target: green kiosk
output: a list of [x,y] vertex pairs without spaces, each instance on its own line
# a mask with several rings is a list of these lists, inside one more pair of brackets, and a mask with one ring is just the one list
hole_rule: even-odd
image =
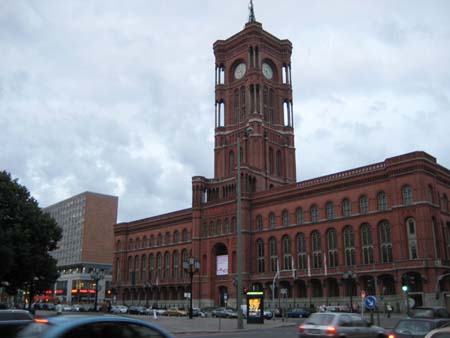
[[261,291],[250,291],[252,292],[247,292],[246,296],[247,300],[247,324],[264,324],[264,293]]

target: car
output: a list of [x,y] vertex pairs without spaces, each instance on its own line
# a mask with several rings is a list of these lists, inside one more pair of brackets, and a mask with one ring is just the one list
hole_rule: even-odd
[[29,324],[33,322],[33,317],[29,311],[23,310],[14,310],[0,310],[0,337],[4,338],[15,337],[16,333],[22,329]]
[[361,315],[353,313],[320,312],[318,313],[314,313],[302,324],[298,326],[298,338],[321,338],[344,337],[386,338],[388,335],[385,329],[381,327],[375,326],[371,323],[365,320]]
[[263,315],[265,319],[269,319],[268,320],[273,318],[274,316],[273,312],[270,310],[264,310],[264,311]]
[[445,325],[450,323],[450,318],[410,318],[405,318],[399,321],[394,328],[391,333],[390,338],[408,338],[412,337],[416,338],[425,337],[427,333],[434,329],[439,328]]
[[143,315],[146,314],[146,308],[143,306],[130,306],[128,309],[128,313],[131,314]]
[[281,310],[278,308],[274,308],[276,309],[266,309],[271,312],[274,317],[281,317]]
[[446,308],[438,306],[431,306],[427,307],[421,306],[420,307],[416,307],[412,309],[410,309],[410,317],[419,318],[450,318],[450,315]]
[[310,313],[310,311],[306,309],[302,308],[298,308],[296,309],[292,309],[287,312],[287,317],[292,318],[305,318],[309,317]]
[[193,311],[192,315],[195,317],[200,317],[204,318],[208,316],[207,315],[206,312],[203,311],[199,308],[194,308],[192,309]]
[[72,306],[68,304],[64,304],[62,307],[62,310],[65,312],[69,312],[73,311],[73,310]]
[[237,318],[237,312],[231,309],[221,307],[213,310],[211,314],[212,317],[221,318]]
[[178,308],[174,307],[167,309],[167,315],[170,316],[175,316],[179,317],[180,316],[184,316],[188,315],[188,311]]
[[112,337],[117,338],[142,337],[174,338],[173,336],[161,328],[151,323],[133,318],[128,317],[108,315],[102,316],[95,315],[91,316],[75,315],[63,315],[44,318],[37,318],[17,335],[18,338],[56,338],[79,337]]
[[128,307],[124,305],[112,305],[111,310],[112,313],[115,314],[126,314],[128,311]]
[[450,326],[445,326],[431,331],[424,337],[426,338],[446,338],[450,337]]

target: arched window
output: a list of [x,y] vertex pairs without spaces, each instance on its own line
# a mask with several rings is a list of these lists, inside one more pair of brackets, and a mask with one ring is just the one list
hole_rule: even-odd
[[140,279],[140,273],[139,275],[140,269],[140,261],[139,256],[135,256],[134,267],[134,279],[132,279],[132,285],[135,285]]
[[282,172],[282,157],[281,152],[279,149],[276,153],[276,174],[277,176],[281,176]]
[[351,266],[355,265],[355,239],[354,232],[351,226],[347,226],[344,230],[344,243],[345,261],[347,266]]
[[312,232],[311,237],[313,261],[313,268],[321,268],[322,266],[322,254],[321,245],[320,234],[318,230]]
[[303,211],[301,207],[300,207],[296,209],[296,223],[299,224],[303,224],[304,222],[304,220]]
[[141,279],[142,281],[146,281],[148,277],[147,274],[147,257],[146,255],[142,255],[141,260]]
[[330,220],[334,219],[335,215],[334,214],[334,207],[333,202],[330,201],[326,203],[326,209],[327,219]]
[[284,210],[282,213],[282,218],[283,226],[288,226],[289,224],[289,214],[288,210]]
[[418,257],[417,244],[416,223],[414,218],[408,218],[406,221],[407,237],[408,241],[409,253],[409,259],[417,259]]
[[142,242],[142,247],[145,248],[148,246],[147,238],[148,237],[144,236]]
[[135,242],[135,249],[139,249],[140,247],[140,240],[138,237]]
[[133,239],[129,239],[128,250],[132,250],[133,248]]
[[269,240],[270,260],[270,266],[271,272],[276,272],[277,270],[278,261],[277,244],[276,239],[273,237],[272,236]]
[[446,213],[447,212],[449,211],[448,204],[448,198],[446,194],[444,194],[443,197],[443,209]]
[[405,205],[409,205],[413,204],[413,193],[412,189],[410,185],[406,185],[402,188],[402,192],[403,204]]
[[318,209],[317,204],[316,206],[315,204],[311,206],[310,210],[311,218],[311,222],[315,223],[318,222],[319,217],[318,216]]
[[209,232],[209,236],[214,236],[215,234],[215,225],[213,221],[210,222]]
[[165,252],[165,263],[164,261],[165,273],[164,278],[169,279],[170,277],[170,269],[171,271],[170,262],[170,256],[169,252]]
[[150,247],[154,247],[155,245],[155,239],[154,235],[151,235],[150,238]]
[[116,258],[115,271],[116,275],[115,273],[115,281],[120,281],[121,279],[121,272],[120,267],[121,269],[120,263],[120,259],[118,258]]
[[133,281],[133,261],[132,256],[129,256],[127,261],[128,269],[128,281],[131,282]]
[[229,232],[234,233],[236,232],[236,218],[234,217],[232,217],[231,222],[231,231]]
[[173,278],[176,280],[178,280],[180,275],[179,274],[179,255],[178,251],[174,251],[173,256]]
[[217,224],[216,233],[217,235],[221,235],[222,233],[222,224],[220,220],[218,220],[216,224]]
[[231,175],[233,172],[235,164],[234,161],[234,151],[230,151],[230,167],[229,174]]
[[390,224],[386,221],[382,221],[379,225],[380,244],[381,256],[381,262],[384,263],[391,263],[393,260],[392,252],[391,231]]
[[150,254],[149,257],[149,264],[150,280],[153,281],[155,280],[155,258],[153,254]]
[[161,233],[160,232],[157,236],[157,244],[158,246],[162,246],[163,242],[162,244],[163,241],[163,237]]
[[182,232],[182,240],[183,242],[187,242],[189,239],[188,237],[188,233],[187,229],[183,229]]
[[258,273],[262,273],[265,272],[264,259],[264,244],[263,240],[259,239],[258,239],[256,243],[257,255],[257,271]]
[[275,215],[272,211],[269,215],[269,225],[271,229],[275,228]]
[[342,213],[344,217],[348,217],[351,216],[351,204],[349,199],[345,198],[342,202]]
[[307,261],[306,242],[305,237],[303,233],[298,233],[296,237],[297,247],[298,268],[300,270],[305,270],[307,267]]
[[117,240],[116,245],[116,250],[119,251],[121,250],[121,241],[119,240]]
[[430,203],[434,203],[434,196],[433,187],[430,185],[428,185],[427,196],[427,198]]
[[256,220],[256,231],[258,231],[258,232],[263,230],[263,219],[261,215],[257,215]]
[[170,232],[166,232],[165,235],[165,244],[168,245],[170,244],[170,239],[171,237]]
[[230,231],[229,220],[227,217],[224,222],[224,234],[228,234]]
[[369,224],[368,223],[364,223],[361,227],[361,232],[362,254],[362,258],[363,264],[373,264],[373,246],[371,228]]
[[179,234],[178,230],[175,230],[173,236],[173,241],[175,244],[179,242]]
[[360,197],[359,202],[360,210],[360,214],[367,214],[368,212],[368,199],[366,195],[364,195]]
[[292,270],[292,259],[291,244],[291,240],[289,236],[285,234],[282,239],[283,262],[283,269],[288,270]]
[[[186,262],[188,259],[188,253],[186,249],[183,249],[181,255],[181,263],[184,262]],[[182,279],[186,279],[187,274],[185,270],[183,269],[181,269],[182,277]]]
[[337,267],[338,263],[338,259],[337,240],[337,233],[335,229],[329,229],[327,233],[327,237],[328,257],[328,266],[331,267]]
[[163,270],[162,265],[162,255],[159,251],[157,254],[157,278],[159,281],[162,277]]
[[377,194],[378,209],[379,211],[383,211],[387,210],[387,200],[386,195],[384,191],[382,191]]

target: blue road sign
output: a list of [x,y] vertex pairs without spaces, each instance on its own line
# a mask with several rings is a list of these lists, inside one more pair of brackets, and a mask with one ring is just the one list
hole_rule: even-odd
[[372,310],[373,310],[377,307],[376,306],[377,301],[375,296],[367,296],[365,299],[365,304],[367,309]]

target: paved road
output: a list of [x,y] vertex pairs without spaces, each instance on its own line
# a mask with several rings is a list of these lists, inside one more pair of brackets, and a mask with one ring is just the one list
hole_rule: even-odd
[[[151,316],[140,316],[130,315],[130,316],[151,322],[165,329],[175,335],[180,336],[190,335],[197,336],[203,334],[222,333],[220,334],[233,333],[235,337],[237,332],[252,332],[264,330],[265,331],[277,328],[291,328],[293,333],[297,330],[294,328],[306,319],[294,319],[290,318],[283,321],[279,318],[272,320],[265,320],[263,324],[248,324],[244,320],[244,330],[237,329],[237,319],[202,318],[174,317],[160,316],[156,319]],[[393,328],[399,319],[403,318],[405,315],[397,314],[393,314],[391,318],[387,318],[380,314],[380,326],[389,329]],[[55,315],[55,312],[47,311],[37,311],[36,316],[48,316]],[[374,324],[377,324],[377,318],[375,314],[374,319]],[[366,319],[371,318],[365,314]]]

